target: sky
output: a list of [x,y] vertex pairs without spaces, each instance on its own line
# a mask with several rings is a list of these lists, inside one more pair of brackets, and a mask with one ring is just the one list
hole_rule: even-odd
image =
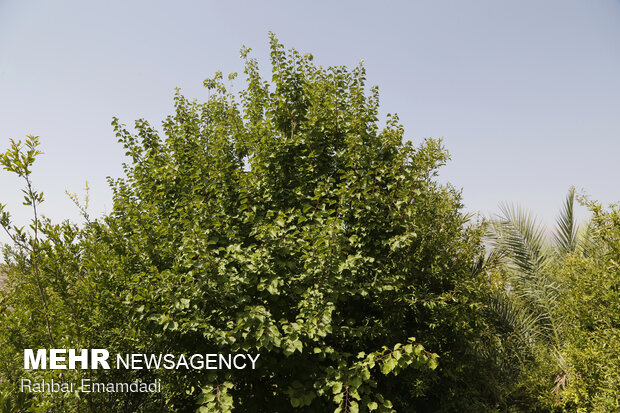
[[[264,69],[268,69],[268,32],[272,30],[286,47],[312,53],[317,64],[355,66],[363,59],[369,84],[380,86],[382,114],[398,113],[407,137],[417,144],[426,137],[442,138],[453,159],[441,169],[439,179],[461,189],[466,210],[487,216],[497,212],[499,202],[517,203],[532,211],[551,227],[571,184],[604,204],[620,201],[620,161],[620,0],[478,0],[373,1],[197,1],[109,0],[104,2],[20,0],[0,0],[0,150],[6,150],[10,138],[22,139],[28,134],[39,135],[44,153],[37,162],[33,176],[35,186],[46,194],[42,212],[54,220],[80,220],[79,213],[64,191],[83,193],[84,182],[90,183],[90,215],[97,216],[110,211],[112,204],[106,176],[122,177],[123,152],[109,125],[114,115],[129,125],[141,117],[157,126],[172,110],[172,99],[176,86],[189,98],[203,99],[208,95],[201,82],[219,70],[225,73],[243,71],[239,51],[244,45],[252,48]],[[21,183],[5,171],[0,172],[0,202],[7,204],[17,223],[26,224],[29,214],[21,204]],[[582,207],[578,216],[584,220],[587,214]]]

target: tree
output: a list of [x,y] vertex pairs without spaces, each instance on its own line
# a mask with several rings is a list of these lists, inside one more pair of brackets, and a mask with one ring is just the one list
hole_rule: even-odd
[[525,341],[531,343],[540,340],[557,348],[561,345],[561,332],[562,317],[556,306],[559,294],[558,281],[555,277],[553,266],[562,260],[565,255],[576,252],[582,243],[577,237],[577,227],[574,221],[574,188],[570,189],[562,212],[558,219],[558,225],[553,237],[554,243],[547,242],[545,230],[530,214],[517,207],[506,205],[501,206],[502,215],[492,223],[490,237],[496,257],[505,259],[505,277],[507,293],[515,304],[523,309],[521,333]]
[[[575,189],[571,187],[557,221],[557,225],[550,240],[545,229],[531,215],[518,207],[504,205],[500,216],[491,223],[490,239],[492,247],[490,259],[499,286],[492,300],[492,307],[508,330],[505,342],[510,344],[515,366],[514,373],[522,375],[521,392],[539,400],[529,402],[544,409],[552,409],[562,403],[566,386],[575,375],[574,366],[569,357],[570,349],[574,344],[576,329],[572,313],[578,304],[574,300],[581,301],[577,293],[583,286],[579,287],[571,280],[576,274],[570,274],[576,267],[590,262],[602,245],[595,235],[595,227],[592,223],[579,227],[574,217]],[[594,281],[591,273],[583,278],[586,283]]]
[[[323,67],[314,65],[312,56],[288,51],[271,35],[272,81],[263,80],[249,49],[242,49],[247,85],[238,96],[228,91],[221,72],[203,82],[212,94],[205,103],[190,101],[177,92],[174,113],[162,123],[163,134],[144,120],[137,120],[133,132],[115,118],[113,128],[130,161],[124,164],[125,178],[110,180],[114,198],[113,211],[101,220],[90,221],[67,243],[60,235],[71,228],[47,230],[50,248],[37,250],[50,262],[55,245],[75,249],[69,262],[77,267],[84,287],[89,309],[75,322],[89,333],[68,330],[66,318],[52,314],[50,332],[63,331],[67,347],[105,346],[113,353],[261,353],[256,370],[234,371],[113,371],[101,373],[107,379],[161,378],[165,384],[161,396],[93,395],[77,403],[80,409],[128,409],[213,412],[360,411],[444,411],[493,406],[496,402],[479,366],[473,343],[487,327],[479,307],[480,271],[472,271],[472,264],[481,253],[481,229],[462,213],[459,192],[435,182],[436,170],[449,158],[439,141],[429,139],[417,147],[403,139],[404,131],[396,116],[389,116],[383,129],[378,128],[378,88],[366,89],[365,68]],[[10,317],[19,318],[29,303],[14,301]],[[35,272],[32,259],[21,259],[20,273]],[[70,308],[69,300],[59,299],[58,308]],[[29,258],[28,251],[19,250],[14,256]],[[61,291],[62,285],[49,285],[47,291]],[[9,327],[14,332],[20,329],[17,322]]]
[[606,412],[617,411],[620,407],[620,315],[620,269],[618,265],[620,261],[620,211],[617,206],[613,206],[608,210],[604,210],[599,203],[587,202],[593,214],[591,233],[591,241],[594,246],[587,255],[572,255],[568,257],[558,271],[565,285],[565,298],[562,303],[562,309],[567,318],[567,343],[565,351],[567,362],[572,367],[565,384],[566,389],[561,394],[562,404],[568,412]]

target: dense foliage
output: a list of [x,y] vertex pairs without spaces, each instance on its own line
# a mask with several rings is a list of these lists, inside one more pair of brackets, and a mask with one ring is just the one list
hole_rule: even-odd
[[585,257],[570,256],[559,270],[562,278],[565,297],[561,310],[566,314],[568,327],[568,337],[565,352],[570,368],[565,391],[561,393],[561,401],[568,411],[583,412],[610,412],[620,410],[620,221],[620,210],[616,205],[606,212],[597,203],[590,203],[593,214],[593,234],[596,247]]
[[[123,178],[109,180],[115,197],[112,213],[93,221],[77,196],[71,197],[84,214],[85,224],[54,224],[37,213],[44,196],[35,190],[30,177],[40,144],[35,136],[12,144],[0,160],[5,169],[23,178],[25,203],[32,208],[33,218],[28,230],[13,224],[5,206],[0,207],[0,222],[14,242],[3,249],[9,277],[0,308],[0,407],[5,411],[283,412],[542,411],[598,407],[600,412],[618,400],[611,384],[618,383],[617,369],[607,360],[618,360],[617,350],[609,350],[603,343],[617,337],[617,226],[601,211],[591,242],[606,243],[593,256],[568,252],[543,271],[564,286],[557,295],[557,314],[565,307],[581,308],[563,326],[561,343],[548,334],[549,320],[540,319],[541,333],[535,343],[523,343],[518,314],[527,319],[523,299],[505,287],[516,272],[506,248],[484,256],[484,227],[463,214],[458,191],[436,182],[436,171],[449,157],[438,141],[430,139],[416,146],[407,140],[396,116],[389,116],[383,129],[378,126],[378,90],[366,88],[364,68],[316,67],[311,56],[286,50],[271,36],[271,81],[264,80],[248,49],[242,50],[246,87],[238,94],[230,93],[220,72],[204,83],[211,95],[203,104],[175,94],[175,111],[158,129],[139,119],[132,131],[115,118],[113,128],[128,157]],[[114,353],[239,353],[260,354],[255,370],[23,370],[23,348],[105,348]],[[18,391],[22,377],[74,382],[83,377],[107,381],[162,380],[161,393],[65,393],[29,394]],[[580,302],[582,293],[598,298],[616,312],[587,329],[587,324],[599,312]],[[565,385],[549,399],[558,370],[543,371],[555,361],[556,350],[563,352]],[[592,277],[603,267],[608,275],[603,290]]]
[[618,241],[620,236],[619,213],[616,207],[607,212],[598,204],[584,200],[593,214],[592,222],[580,227],[574,219],[575,190],[571,187],[552,237],[531,215],[519,208],[504,206],[502,215],[492,223],[491,241],[494,264],[486,267],[501,288],[491,296],[492,306],[506,328],[503,340],[509,359],[518,361],[515,372],[519,377],[512,390],[512,398],[521,402],[526,411],[610,412],[619,410],[620,334],[620,304],[618,262],[620,255]]

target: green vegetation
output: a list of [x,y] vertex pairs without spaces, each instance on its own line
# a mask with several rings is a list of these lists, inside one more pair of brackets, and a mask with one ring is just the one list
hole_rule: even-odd
[[[449,157],[439,140],[428,140],[416,146],[406,140],[397,116],[389,116],[384,128],[378,125],[378,89],[365,87],[365,68],[316,67],[311,56],[286,50],[271,36],[272,81],[263,80],[249,49],[242,49],[246,87],[238,94],[230,93],[220,72],[204,83],[211,96],[203,104],[175,95],[175,112],[163,122],[161,132],[142,119],[131,130],[114,118],[113,129],[128,158],[122,179],[110,179],[114,200],[112,212],[93,221],[78,197],[71,197],[84,216],[84,224],[52,223],[37,212],[43,197],[30,178],[40,142],[34,136],[14,143],[0,158],[5,169],[24,179],[24,202],[34,213],[27,230],[12,222],[6,207],[0,205],[0,223],[13,239],[3,250],[8,274],[7,292],[0,292],[0,410],[10,412],[195,412],[448,412],[615,411],[619,404],[618,263],[620,256],[620,211],[589,204],[595,216],[587,229],[578,230],[573,218],[574,190],[569,193],[553,243],[528,215],[508,207],[496,222],[476,222],[462,212],[459,191],[436,182],[436,171]],[[112,355],[129,353],[182,354],[240,353],[261,354],[254,370],[143,369],[139,370],[23,370],[23,348],[106,348]],[[21,378],[77,384],[82,378],[108,382],[161,381],[161,393],[20,393]]]
[[508,332],[503,341],[509,345],[511,358],[518,362],[521,379],[517,387],[517,394],[532,399],[529,404],[539,410],[548,411],[610,412],[618,409],[618,369],[620,365],[618,355],[619,323],[618,268],[616,262],[619,250],[611,245],[620,234],[616,208],[606,213],[595,203],[588,203],[595,219],[588,225],[580,228],[574,220],[575,190],[571,188],[557,222],[557,228],[549,241],[544,228],[537,224],[533,217],[521,209],[505,206],[500,217],[491,224],[492,258],[494,262],[486,268],[499,287],[492,299],[492,305]]

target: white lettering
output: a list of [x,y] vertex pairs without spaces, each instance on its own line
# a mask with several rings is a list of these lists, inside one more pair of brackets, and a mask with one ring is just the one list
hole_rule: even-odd
[[256,362],[260,356],[258,353],[254,359],[251,358],[253,357],[249,354],[247,355],[252,365],[252,368],[254,371]]
[[29,392],[33,391],[31,389],[31,385],[32,383],[30,379],[26,379],[22,378],[21,381],[21,392],[25,392],[26,391],[25,389],[26,387],[28,392]]
[[33,349],[24,349],[24,369],[46,369],[46,349],[38,349],[37,352],[36,358],[35,358]]
[[117,369],[120,369],[121,363],[125,369],[129,369],[129,355],[125,354],[125,359],[123,359],[123,356],[119,354],[117,354]]
[[[196,369],[200,369],[204,368],[204,361],[201,354],[195,354],[191,356],[189,360],[191,368]],[[193,363],[196,358],[200,358],[200,362],[197,364]]]
[[217,367],[216,366],[212,366],[211,363],[215,363],[215,360],[211,359],[215,356],[217,356],[214,354],[206,354],[206,369],[217,369]]
[[174,357],[176,357],[172,354],[166,354],[164,357],[164,368],[169,370],[174,369],[175,369]]
[[142,360],[139,360],[142,358],[143,354],[133,354],[131,355],[132,365],[132,369],[141,369],[144,367],[138,366],[136,366],[142,362]]
[[232,355],[228,354],[228,361],[223,354],[219,354],[219,368],[222,369],[222,365],[226,365],[227,370],[228,369],[231,369],[231,356]]
[[66,349],[50,349],[49,354],[49,368],[52,369],[66,369],[67,367],[66,365],[62,364],[58,364],[58,362],[64,362],[66,359],[66,357],[60,355],[66,353]]
[[81,391],[84,392],[88,393],[92,391],[91,390],[90,379],[82,379],[81,382]]
[[103,369],[110,369],[109,365],[107,361],[109,354],[108,350],[102,349],[91,349],[91,369],[98,369],[99,363]]
[[88,367],[88,350],[84,349],[80,352],[81,356],[76,356],[76,352],[75,349],[69,349],[69,369],[75,369],[76,367],[76,362],[80,362],[81,368],[82,369],[87,369]]
[[178,359],[176,368],[179,369],[179,368],[182,364],[187,370],[189,368],[185,357],[183,354],[181,354]]
[[237,369],[244,369],[246,365],[245,361],[242,365],[238,365],[237,362],[237,358],[241,357],[241,358],[245,359],[245,355],[243,354],[238,354],[234,356],[233,361],[234,367]]
[[162,356],[160,353],[158,358],[157,356],[156,358],[155,354],[151,354],[150,357],[145,357],[146,368],[149,369],[153,368],[158,369],[161,363]]

